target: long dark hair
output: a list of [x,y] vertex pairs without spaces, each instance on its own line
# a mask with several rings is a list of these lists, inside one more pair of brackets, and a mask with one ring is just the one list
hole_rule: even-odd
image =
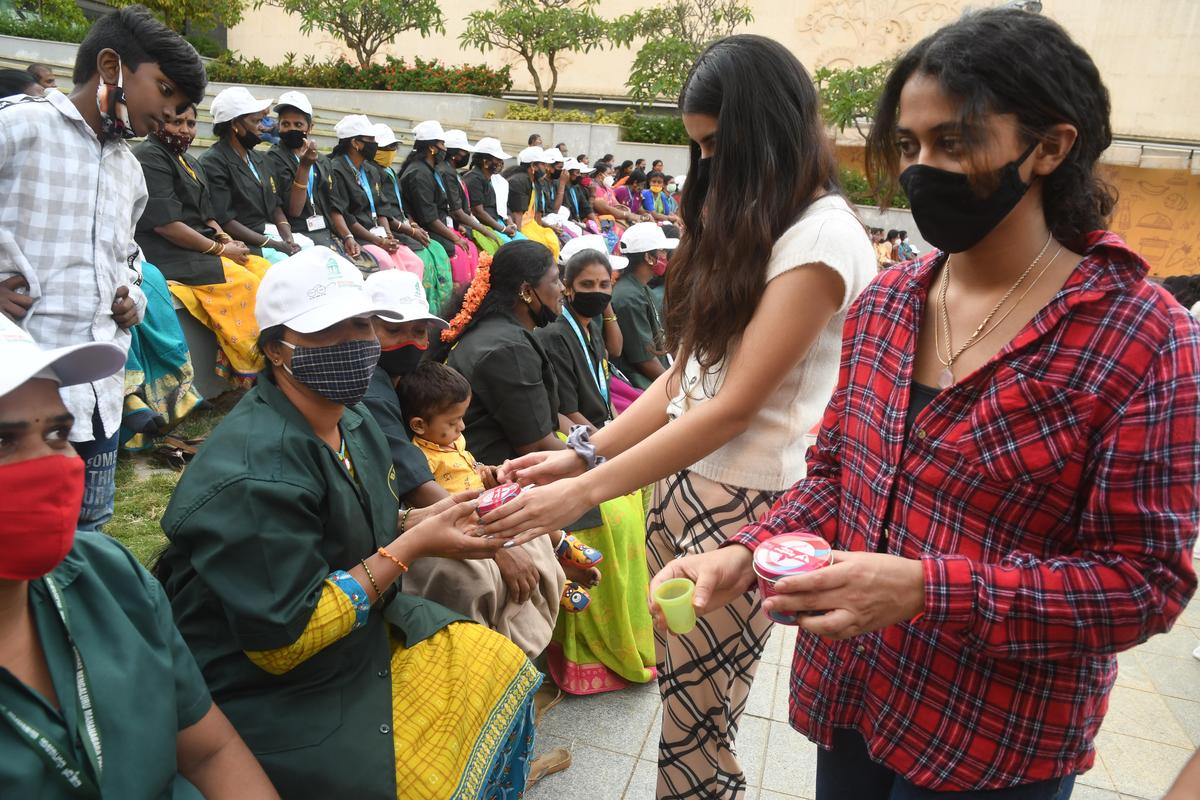
[[1094,172],[1099,157],[1112,141],[1109,94],[1092,59],[1059,24],[1043,16],[1015,9],[995,9],[972,13],[926,37],[900,58],[886,82],[867,142],[866,161],[869,175],[881,197],[891,197],[899,173],[899,155],[895,140],[900,94],[907,81],[918,72],[936,79],[947,94],[960,102],[961,137],[968,155],[968,172],[979,189],[987,190],[995,174],[978,172],[970,157],[985,150],[989,133],[982,121],[986,114],[1014,114],[1026,141],[1034,142],[1056,124],[1070,123],[1079,133],[1068,155],[1053,173],[1043,178],[1042,199],[1046,223],[1056,238],[1067,243],[1105,226],[1116,202],[1115,191]]
[[430,148],[436,146],[436,141],[432,140],[427,140],[423,141],[418,141],[414,142],[413,148],[408,154],[399,171],[401,173],[414,161],[425,158],[428,153]]
[[[819,192],[839,192],[834,152],[820,116],[817,92],[805,68],[783,45],[762,36],[738,35],[716,41],[704,51],[693,66],[679,99],[680,111],[716,117],[719,126],[709,175],[700,180],[700,147],[693,141],[690,145],[690,165],[680,206],[686,234],[672,259],[666,283],[665,326],[668,347],[682,360],[694,356],[706,371],[722,361],[735,346],[757,307],[766,285],[766,267],[775,241],[797,220]],[[721,211],[707,226],[705,204]]]
[[[443,309],[442,317],[451,321],[450,333],[456,337],[448,342],[440,338],[431,348],[429,359],[444,361],[452,345],[482,320],[500,313],[510,313],[520,295],[521,285],[536,286],[554,265],[553,255],[545,245],[527,239],[508,242],[497,250],[490,265],[481,264],[470,286],[456,293]],[[484,295],[474,310],[464,308],[464,301],[468,295],[482,291]]]

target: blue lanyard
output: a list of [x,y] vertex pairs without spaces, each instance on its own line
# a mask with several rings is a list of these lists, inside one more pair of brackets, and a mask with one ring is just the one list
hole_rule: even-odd
[[434,174],[435,179],[445,195],[446,191],[442,177],[435,169]]
[[568,191],[570,199],[574,208],[577,220],[581,220],[580,206],[579,205],[575,187],[569,187]]
[[393,186],[399,209],[402,215],[404,213],[403,204],[397,178],[394,172],[389,168],[384,170],[385,171],[393,184]]
[[246,163],[256,180],[262,186],[262,180],[248,153],[246,159]]
[[[313,204],[313,194],[315,174],[315,165],[311,165],[309,169],[307,183],[307,197],[309,204],[313,205],[315,210],[315,204]],[[300,158],[293,156],[296,160],[298,166],[300,163]]]
[[569,310],[564,310],[562,315],[574,331],[583,349],[585,360],[589,366],[589,371],[607,407],[610,394],[607,380],[602,363],[596,364],[594,373],[592,370],[592,353],[578,324]]
[[[359,167],[357,170],[358,181],[360,186],[366,195],[370,206],[371,217],[374,221],[377,215],[374,200],[369,181],[366,176],[365,167]],[[346,153],[342,155],[352,170],[355,169],[353,162]]]

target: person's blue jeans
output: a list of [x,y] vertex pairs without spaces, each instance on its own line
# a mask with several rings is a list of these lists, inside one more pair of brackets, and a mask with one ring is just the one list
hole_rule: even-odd
[[871,760],[863,738],[855,731],[844,729],[834,729],[832,750],[817,749],[816,800],[1069,800],[1075,781],[1074,775],[1002,789],[937,792],[916,786],[885,767]]
[[99,531],[113,516],[115,496],[115,476],[119,439],[119,430],[115,431],[111,437],[105,438],[102,422],[97,408],[94,412],[92,423],[94,440],[89,442],[71,442],[72,446],[85,463],[85,490],[77,528],[81,531]]

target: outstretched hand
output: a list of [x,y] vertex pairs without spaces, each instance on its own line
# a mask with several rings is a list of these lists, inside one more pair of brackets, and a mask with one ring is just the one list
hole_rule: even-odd
[[549,485],[526,488],[520,495],[491,512],[481,519],[484,535],[509,540],[507,547],[523,544],[540,536],[555,532],[580,518],[590,507],[584,490],[577,479],[566,479]]
[[435,508],[449,502],[448,506],[439,512],[425,518],[415,526],[410,526],[399,539],[410,542],[420,557],[438,557],[458,560],[491,558],[503,547],[503,540],[481,538],[476,535],[477,527],[474,499],[457,503],[452,496],[429,508]]
[[585,463],[573,450],[560,450],[558,451],[538,451],[505,462],[498,468],[497,477],[501,483],[514,482],[523,485],[546,485],[564,478],[576,477],[585,473]]
[[685,556],[670,562],[651,580],[649,607],[656,628],[664,633],[668,631],[665,616],[653,599],[654,590],[664,582],[676,578],[687,578],[695,584],[693,603],[697,616],[702,616],[731,602],[752,588],[755,578],[752,566],[753,557],[750,550],[741,546],[728,546],[709,552]]

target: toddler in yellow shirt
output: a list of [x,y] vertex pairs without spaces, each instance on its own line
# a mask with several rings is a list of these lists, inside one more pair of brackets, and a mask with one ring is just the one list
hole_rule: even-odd
[[[467,380],[455,370],[443,364],[426,361],[397,383],[397,392],[405,422],[412,435],[412,442],[425,456],[436,482],[450,493],[491,488],[497,484],[495,467],[479,464],[466,448],[463,419],[470,404],[472,390]],[[566,571],[579,577],[581,581],[567,580],[559,605],[568,613],[577,613],[585,609],[591,600],[583,581],[594,586],[600,576],[596,565],[604,558],[600,552],[584,544],[569,533],[561,531],[551,536],[556,555]]]

